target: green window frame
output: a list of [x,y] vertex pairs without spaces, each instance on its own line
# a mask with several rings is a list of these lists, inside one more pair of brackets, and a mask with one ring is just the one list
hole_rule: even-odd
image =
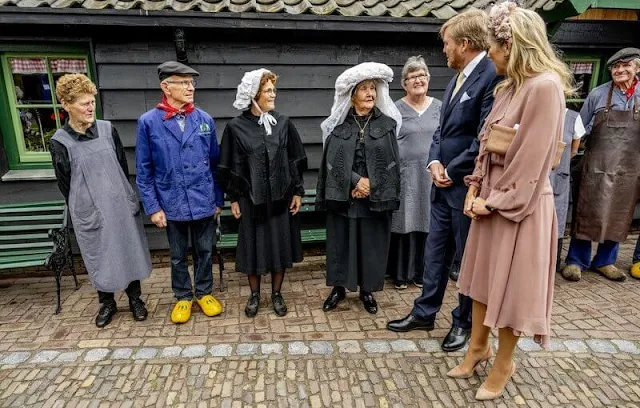
[[[43,52],[41,47],[35,50],[30,47],[23,51],[18,47],[14,46],[7,50],[0,45],[0,65],[2,73],[0,77],[0,105],[5,105],[6,109],[0,108],[0,124],[2,128],[4,146],[7,156],[10,170],[47,169],[52,168],[50,152],[46,151],[29,151],[23,130],[20,110],[33,112],[37,110],[39,135],[45,148],[53,132],[64,124],[64,120],[61,116],[62,108],[55,95],[55,82],[51,62],[53,60],[65,59],[84,60],[86,68],[86,75],[93,79],[94,75],[88,49],[76,47],[72,50],[64,46],[52,51]],[[47,85],[49,86],[48,93],[48,100],[33,102],[19,103],[16,93],[15,86],[10,60],[14,58],[25,59],[41,59],[45,61]],[[40,112],[47,112],[48,110],[52,111],[50,120],[55,120],[55,129],[50,129],[45,136],[44,127],[40,119]],[[43,81],[43,88],[46,88]]]
[[[598,85],[600,80],[600,73],[601,59],[598,57],[568,57],[563,60],[571,67],[580,64],[592,64],[591,73],[591,77],[589,83],[581,87],[584,92],[583,97],[567,99],[567,104],[580,105],[586,100],[586,95]],[[577,81],[580,74],[576,75],[575,69],[571,69]]]

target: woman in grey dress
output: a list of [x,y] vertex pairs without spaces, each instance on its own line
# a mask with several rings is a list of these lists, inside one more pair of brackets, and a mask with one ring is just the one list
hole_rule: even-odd
[[413,56],[408,59],[402,71],[402,85],[407,95],[395,103],[402,115],[402,126],[397,138],[399,148],[401,184],[400,207],[392,216],[391,237],[387,274],[394,279],[396,289],[406,289],[409,281],[422,288],[424,256],[424,248],[429,228],[430,196],[432,180],[426,170],[431,143],[440,119],[441,101],[427,96],[430,75],[425,60],[420,56]]

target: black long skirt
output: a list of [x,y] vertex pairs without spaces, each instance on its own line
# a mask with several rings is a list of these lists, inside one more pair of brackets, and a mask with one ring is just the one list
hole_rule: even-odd
[[391,219],[391,212],[384,213],[372,218],[349,218],[328,210],[327,215],[327,239],[326,244],[327,274],[326,281],[328,286],[341,286],[355,292],[359,286],[361,291],[371,292],[382,291],[384,284],[390,239]]
[[279,272],[292,267],[294,262],[301,262],[303,258],[303,253],[300,226],[299,215],[293,216],[287,211],[280,214],[267,216],[262,219],[249,217],[255,212],[249,207],[253,205],[249,199],[241,197],[239,201],[242,214],[240,221],[236,254],[236,271],[251,275],[263,275],[268,273]]
[[400,234],[392,233],[389,254],[389,258],[387,268],[387,274],[393,279],[395,283],[406,283],[412,280],[422,283],[424,267],[424,254],[426,239],[428,234],[423,232],[411,232],[406,234]]

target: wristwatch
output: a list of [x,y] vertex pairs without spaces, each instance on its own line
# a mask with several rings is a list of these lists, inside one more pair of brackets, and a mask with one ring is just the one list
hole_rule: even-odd
[[485,208],[490,212],[494,212],[496,209],[490,206],[485,203]]

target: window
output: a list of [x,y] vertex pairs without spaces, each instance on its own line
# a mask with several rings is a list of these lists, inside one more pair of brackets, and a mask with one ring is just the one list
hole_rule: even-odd
[[574,75],[577,88],[577,96],[572,99],[567,99],[567,104],[570,109],[579,110],[590,91],[598,85],[600,66],[600,59],[596,58],[567,58],[566,61]]
[[4,140],[10,167],[14,169],[27,168],[45,168],[50,166],[51,157],[48,151],[49,141],[58,128],[65,122],[65,114],[55,95],[55,82],[63,75],[69,73],[80,73],[89,75],[89,62],[86,55],[26,54],[7,54],[2,55],[2,70],[4,74],[4,86],[8,103],[7,112],[2,112],[11,120]]

